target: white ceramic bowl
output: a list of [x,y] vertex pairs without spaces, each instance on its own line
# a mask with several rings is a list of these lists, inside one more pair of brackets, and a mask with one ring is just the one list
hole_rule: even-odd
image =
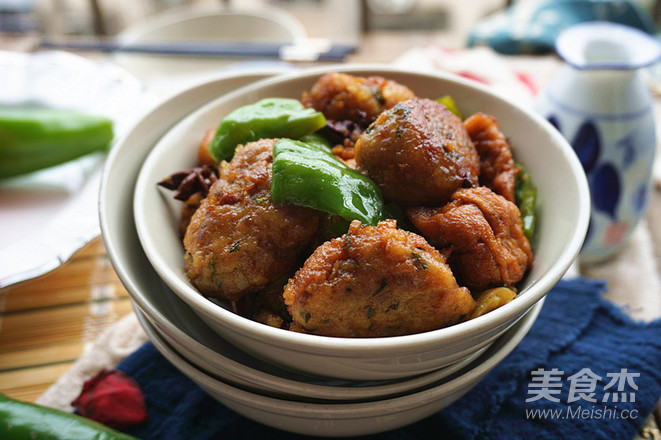
[[[165,286],[155,273],[153,285],[143,290],[143,295],[156,308],[162,312],[151,317],[148,309],[142,311],[145,317],[164,341],[180,356],[212,376],[248,391],[296,400],[352,401],[369,400],[411,392],[446,378],[469,365],[486,350],[486,347],[460,361],[446,367],[424,374],[400,380],[370,381],[351,381],[302,374],[272,365],[238,349],[220,337],[197,316],[190,308]],[[136,269],[154,272],[146,258]]]
[[[445,74],[426,74],[379,66],[326,66],[264,80],[213,101],[195,111],[175,126],[160,140],[143,165],[136,187],[134,202],[136,224],[141,243],[154,268],[173,291],[183,300],[211,327],[232,344],[259,357],[288,368],[319,375],[356,380],[394,379],[426,373],[458,361],[490,343],[510,326],[560,279],[577,255],[586,232],[589,214],[588,186],[581,165],[568,143],[551,125],[537,115],[475,83]],[[534,266],[523,282],[517,299],[492,312],[473,320],[430,332],[399,337],[358,339],[325,337],[286,331],[257,323],[235,314],[199,294],[186,278],[183,268],[183,248],[176,231],[180,209],[178,203],[156,187],[156,182],[175,172],[195,165],[195,152],[202,134],[210,127],[215,127],[223,116],[238,107],[268,96],[298,97],[324,73],[332,70],[348,72],[359,75],[379,74],[407,85],[420,96],[431,98],[450,93],[465,114],[481,111],[494,115],[512,144],[515,158],[527,166],[539,191],[538,234]]]
[[212,97],[220,95],[248,83],[274,75],[277,70],[251,73],[220,75],[217,79],[190,88],[166,100],[135,125],[125,141],[113,149],[104,172],[100,205],[100,214],[105,243],[114,266],[129,292],[134,303],[166,341],[179,349],[179,354],[197,366],[228,382],[245,389],[278,395],[331,400],[343,400],[371,399],[405,392],[425,386],[455,372],[480,355],[481,351],[470,357],[449,367],[406,380],[390,381],[349,381],[302,374],[278,368],[237,349],[215,333],[180,299],[166,286],[153,269],[143,252],[137,237],[131,208],[135,181],[139,167],[156,140],[183,115],[191,111]]
[[512,351],[527,333],[537,317],[543,305],[541,300],[530,309],[504,334],[493,343],[480,357],[448,379],[432,384],[423,390],[397,397],[368,402],[348,403],[313,403],[280,399],[246,391],[214,378],[185,360],[163,340],[146,319],[141,319],[142,324],[155,346],[167,360],[214,398],[236,412],[256,421],[275,428],[300,434],[320,436],[359,436],[373,434],[403,427],[429,416],[453,403],[469,391]]
[[[239,350],[217,335],[176,295],[167,287],[154,270],[144,254],[137,238],[133,218],[125,208],[131,206],[137,166],[151,149],[153,142],[165,128],[176,122],[177,114],[170,114],[175,108],[184,113],[195,107],[207,97],[219,95],[249,82],[272,76],[273,71],[259,73],[225,76],[188,90],[166,101],[135,126],[128,140],[113,150],[105,174],[101,202],[101,214],[105,240],[114,265],[132,297],[133,302],[162,338],[188,361],[212,375],[241,388],[261,393],[301,399],[349,400],[370,399],[399,394],[426,386],[452,374],[474,360],[484,349],[450,366],[405,380],[381,381],[349,381],[301,374],[279,368]],[[137,144],[131,141],[131,137],[145,135],[144,143]]]

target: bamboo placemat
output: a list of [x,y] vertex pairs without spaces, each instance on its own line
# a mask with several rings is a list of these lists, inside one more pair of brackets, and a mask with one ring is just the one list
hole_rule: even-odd
[[0,290],[0,392],[13,398],[32,402],[63,374],[104,329],[132,311],[128,293],[119,280],[110,263],[101,239],[97,238],[82,249],[69,261],[59,268],[39,278]]

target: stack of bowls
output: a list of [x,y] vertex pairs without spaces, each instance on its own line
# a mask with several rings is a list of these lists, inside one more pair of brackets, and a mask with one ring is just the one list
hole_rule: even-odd
[[[569,145],[551,125],[529,111],[473,83],[444,74],[423,74],[382,66],[328,66],[277,75],[272,72],[220,76],[187,89],[155,106],[111,151],[102,182],[100,212],[103,238],[113,265],[130,294],[148,336],[167,359],[213,397],[243,415],[276,428],[304,434],[331,436],[365,435],[407,425],[440,410],[470,390],[521,341],[539,313],[545,295],[570,266],[580,248],[587,229],[589,206],[587,183],[580,164]],[[265,97],[297,97],[327,71],[341,71],[362,76],[379,75],[409,86],[418,96],[433,97],[449,93],[468,115],[479,110],[494,115],[513,146],[515,158],[527,165],[538,189],[539,207],[534,266],[521,284],[519,296],[513,301],[481,317],[446,328],[419,334],[385,338],[336,338],[297,333],[271,327],[246,319],[195,291],[183,272],[183,249],[177,230],[181,206],[155,185],[166,176],[195,165],[197,146],[204,132],[232,110]]]

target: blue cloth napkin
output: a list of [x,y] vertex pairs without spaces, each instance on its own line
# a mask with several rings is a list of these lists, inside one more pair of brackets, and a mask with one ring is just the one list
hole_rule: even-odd
[[[661,319],[647,324],[633,322],[618,308],[603,298],[604,282],[579,278],[560,282],[551,291],[537,321],[516,349],[469,393],[452,405],[432,416],[409,426],[368,437],[375,439],[402,440],[428,438],[433,433],[433,439],[632,439],[661,396]],[[305,437],[272,429],[240,416],[209,397],[163,358],[149,342],[117,366],[138,381],[145,395],[149,416],[147,423],[127,431],[142,439],[301,439]]]
[[486,45],[503,54],[536,54],[552,52],[557,35],[565,28],[578,23],[588,21],[608,21],[630,26],[652,34],[657,33],[654,21],[648,13],[631,1],[623,0],[519,0],[503,11],[487,18],[477,24],[469,33],[467,40],[468,46]]

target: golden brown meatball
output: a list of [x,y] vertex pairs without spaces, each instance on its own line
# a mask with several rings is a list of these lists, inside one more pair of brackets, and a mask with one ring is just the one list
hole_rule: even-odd
[[184,238],[186,274],[195,286],[204,294],[229,300],[237,300],[248,293],[262,289],[270,282],[294,269],[301,253],[316,230],[318,222],[317,213],[310,209],[294,206],[277,206],[272,203],[270,195],[273,140],[267,139],[240,146],[231,162],[221,164],[220,176],[191,219]]
[[247,295],[235,303],[237,313],[247,318],[273,327],[282,328],[288,328],[291,321],[283,296],[283,290],[288,281],[289,277],[294,275],[294,271],[287,276],[284,276],[271,282],[264,288],[258,291]]
[[326,137],[338,147],[333,151],[340,160],[353,162],[353,146],[360,135],[367,127],[383,111],[393,106],[398,102],[416,97],[414,93],[406,87],[394,81],[377,76],[363,77],[333,72],[323,75],[308,92],[304,92],[301,101],[305,106],[314,108],[324,114],[327,119],[327,124],[323,132]]
[[398,83],[378,76],[362,77],[342,73],[332,72],[324,75],[313,85],[309,92],[304,92],[301,101],[306,107],[311,107],[322,113],[330,120],[341,121],[347,120],[357,122],[366,126],[372,121],[384,110],[390,108],[399,102],[408,99],[414,98],[415,94],[405,86]]
[[521,280],[532,263],[533,257],[529,242],[523,233],[519,210],[516,205],[485,187],[460,189],[453,195],[451,203],[439,208],[418,207],[409,209],[407,213],[411,221],[432,244],[439,248],[451,247],[451,254],[448,261],[460,283],[473,290],[480,290],[493,285],[514,284]]
[[482,113],[476,113],[465,120],[464,124],[480,158],[480,183],[490,188],[510,201],[515,201],[514,196],[515,177],[517,172],[509,143],[504,135],[500,130],[496,119],[489,115]]
[[287,285],[283,295],[293,321],[291,330],[336,337],[378,337],[410,334],[433,330],[458,322],[475,308],[475,302],[467,289],[458,286],[443,256],[420,236],[397,228],[395,220],[385,220],[375,227],[363,225],[358,221],[352,222],[348,233],[319,246]]
[[443,105],[429,99],[414,99],[398,103],[393,108],[382,113],[357,141],[355,147],[355,158],[359,170],[365,173],[379,185],[386,200],[407,206],[430,205],[435,206],[444,204],[458,188],[478,185],[479,165],[479,158],[460,119],[451,112]]

